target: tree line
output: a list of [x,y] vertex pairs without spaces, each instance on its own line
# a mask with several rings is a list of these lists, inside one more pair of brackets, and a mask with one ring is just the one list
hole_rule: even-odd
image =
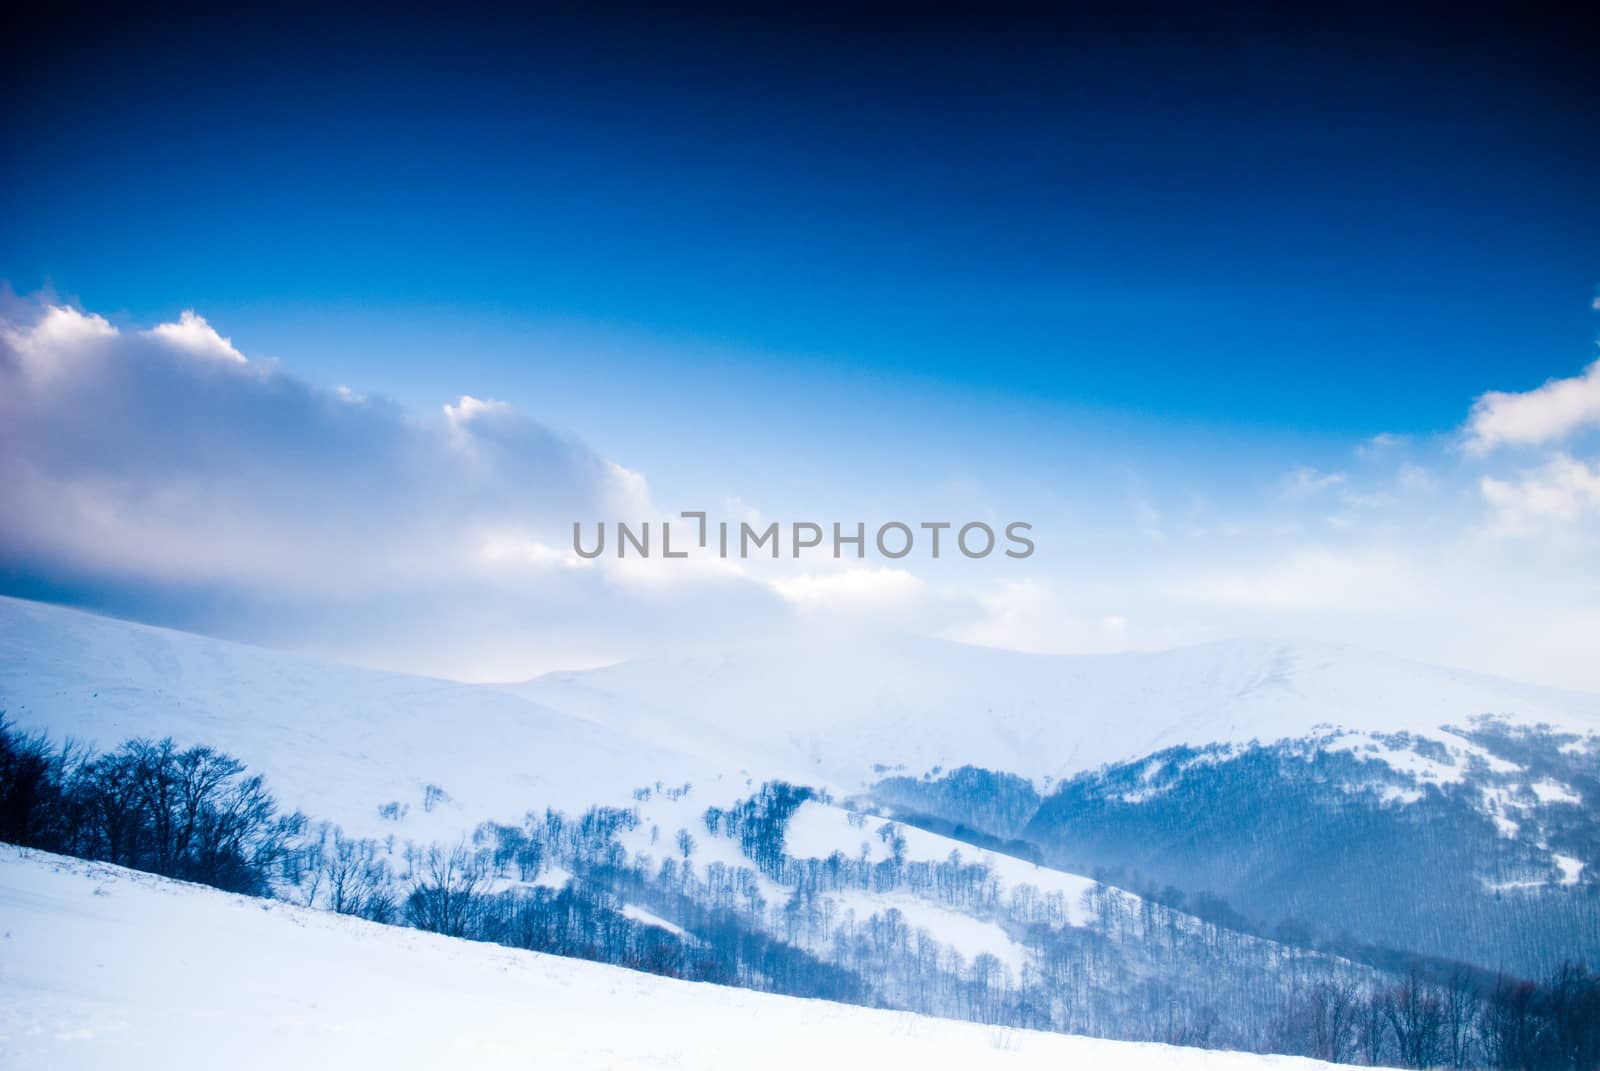
[[206,746],[178,747],[170,738],[156,741],[135,738],[102,755],[74,746],[53,747],[41,736],[20,733],[0,718],[0,840],[114,864],[236,892],[264,895],[271,893],[272,876],[305,824],[300,814],[283,814],[259,775],[250,775],[239,760]]
[[1366,987],[1322,981],[1292,995],[1273,1030],[1274,1049],[1335,1062],[1373,1064],[1414,1068],[1506,1068],[1518,1071],[1591,1071],[1600,1066],[1600,976],[1570,961],[1539,982],[1501,977],[1485,990],[1475,973],[1463,969],[1443,979],[1430,979],[1415,969],[1393,984]]

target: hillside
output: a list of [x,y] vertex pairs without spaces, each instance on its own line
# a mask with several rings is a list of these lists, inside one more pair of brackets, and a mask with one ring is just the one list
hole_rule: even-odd
[[387,927],[287,905],[236,897],[121,869],[0,846],[0,1063],[15,1067],[156,1069],[176,1066],[429,1068],[443,1066],[592,1068],[906,1066],[1159,1068],[1163,1070],[1327,1067],[1313,1061],[1096,1040],[948,1021],[651,977],[622,969]]
[[640,784],[689,782],[729,800],[762,780],[778,778],[852,793],[892,771],[914,774],[969,765],[1021,775],[1040,784],[1168,748],[1297,738],[1322,728],[1441,736],[1440,730],[1488,713],[1583,734],[1600,732],[1600,697],[1537,687],[1340,648],[1241,641],[1152,654],[1068,657],[1040,656],[906,638],[820,647],[754,643],[718,656],[640,660],[593,671],[551,675],[515,686],[472,685],[356,668],[10,598],[0,598],[0,709],[22,726],[105,745],[132,735],[171,735],[227,748],[267,774],[286,802],[355,829],[370,829],[378,805],[418,800],[426,783],[441,785],[453,799],[431,823],[440,833],[490,817],[513,818],[532,806],[578,807],[627,797]]
[[[107,748],[132,736],[167,736],[226,749],[266,775],[285,804],[371,835],[393,830],[378,821],[377,808],[393,800],[410,809],[406,830],[410,836],[454,836],[488,818],[517,818],[529,807],[581,808],[602,800],[626,800],[633,787],[663,778],[712,780],[722,771],[685,752],[654,746],[499,689],[362,669],[16,599],[0,598],[0,710],[22,727]],[[425,784],[440,785],[450,797],[427,814],[421,805]]]

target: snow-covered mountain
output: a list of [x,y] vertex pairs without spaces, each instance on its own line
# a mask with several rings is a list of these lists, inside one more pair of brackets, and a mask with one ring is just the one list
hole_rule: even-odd
[[610,966],[468,942],[218,892],[121,869],[0,846],[0,1064],[13,1067],[156,1069],[226,1065],[233,1068],[380,1067],[394,1069],[460,1066],[596,1068],[1006,1067],[1260,1071],[1326,1068],[1316,1061],[1108,1041],[980,1025],[658,978]]
[[224,746],[265,772],[288,802],[356,826],[381,802],[416,797],[425,783],[442,785],[469,818],[520,814],[527,806],[582,806],[658,780],[714,785],[735,796],[751,783],[776,777],[852,793],[895,771],[914,775],[967,765],[1019,774],[1040,784],[1168,748],[1297,738],[1335,728],[1351,733],[1414,734],[1459,741],[1440,730],[1488,714],[1583,734],[1600,733],[1600,698],[1341,648],[1240,641],[1154,654],[1044,657],[905,637],[830,645],[750,644],[718,656],[642,659],[592,671],[554,674],[513,686],[471,685],[351,667],[15,599],[0,598],[0,709],[22,726],[105,745],[133,735],[170,735]]
[[828,784],[910,822],[1140,890],[1173,889],[1253,932],[1324,942],[1387,961],[1396,948],[1518,972],[1546,972],[1568,955],[1600,955],[1600,822],[1600,696],[1556,690],[1334,646],[1238,641],[1152,654],[1052,657],[900,638],[805,647],[760,642],[714,657],[642,660],[599,670],[546,676],[513,688],[517,693],[645,740],[699,739],[709,751],[807,783]]
[[1334,646],[1238,640],[1153,654],[1070,656],[1033,655],[905,637],[799,647],[781,641],[754,644],[716,656],[644,659],[592,671],[551,674],[511,688],[515,693],[648,741],[699,740],[744,764],[788,768],[849,790],[891,768],[915,774],[966,765],[1006,771],[1042,782],[1178,746],[1299,738],[1333,726],[1348,731],[1439,736],[1441,728],[1490,714],[1585,734],[1600,732],[1600,696],[1556,690]]

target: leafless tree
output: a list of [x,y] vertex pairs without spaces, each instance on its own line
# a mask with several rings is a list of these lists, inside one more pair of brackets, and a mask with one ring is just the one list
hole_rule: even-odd
[[463,843],[448,849],[435,845],[423,855],[406,904],[407,919],[418,928],[451,936],[466,936],[474,925],[489,883],[488,868],[484,858]]
[[1443,1002],[1437,990],[1423,981],[1417,971],[1413,970],[1404,981],[1390,990],[1383,1003],[1384,1016],[1395,1039],[1400,1062],[1406,1067],[1427,1068],[1437,1064],[1441,1051],[1444,1020]]

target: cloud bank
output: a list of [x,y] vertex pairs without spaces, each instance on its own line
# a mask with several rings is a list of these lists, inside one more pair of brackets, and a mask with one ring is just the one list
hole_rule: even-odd
[[604,663],[670,644],[715,644],[773,626],[943,622],[950,612],[911,574],[865,562],[728,562],[701,552],[687,561],[582,559],[570,550],[574,520],[661,518],[645,478],[499,400],[462,396],[420,416],[379,397],[313,386],[270,361],[248,357],[195,311],[147,329],[125,329],[71,306],[20,301],[0,328],[0,591],[54,599],[161,623],[395,668],[474,679],[509,679],[551,669]]
[[31,324],[7,323],[0,332],[0,544],[8,555],[115,576],[134,573],[177,581],[224,581],[361,593],[440,579],[474,556],[485,529],[517,527],[553,538],[568,518],[644,509],[639,483],[594,452],[496,403],[462,397],[433,422],[418,421],[388,402],[316,389],[268,363],[250,362],[195,312],[145,331],[122,331],[100,317],[55,304]]
[[[614,568],[576,569],[568,547],[574,518],[648,516],[652,511],[644,478],[497,401],[463,397],[422,418],[382,399],[316,388],[270,362],[249,359],[194,311],[147,330],[123,330],[104,318],[66,306],[19,304],[25,314],[0,322],[0,567],[7,589],[248,639],[310,648],[374,663],[466,676],[500,676],[619,658],[667,612],[634,599],[627,574]],[[677,623],[713,625],[720,612],[747,619],[771,612],[772,594],[715,581],[701,584],[700,605]]]

